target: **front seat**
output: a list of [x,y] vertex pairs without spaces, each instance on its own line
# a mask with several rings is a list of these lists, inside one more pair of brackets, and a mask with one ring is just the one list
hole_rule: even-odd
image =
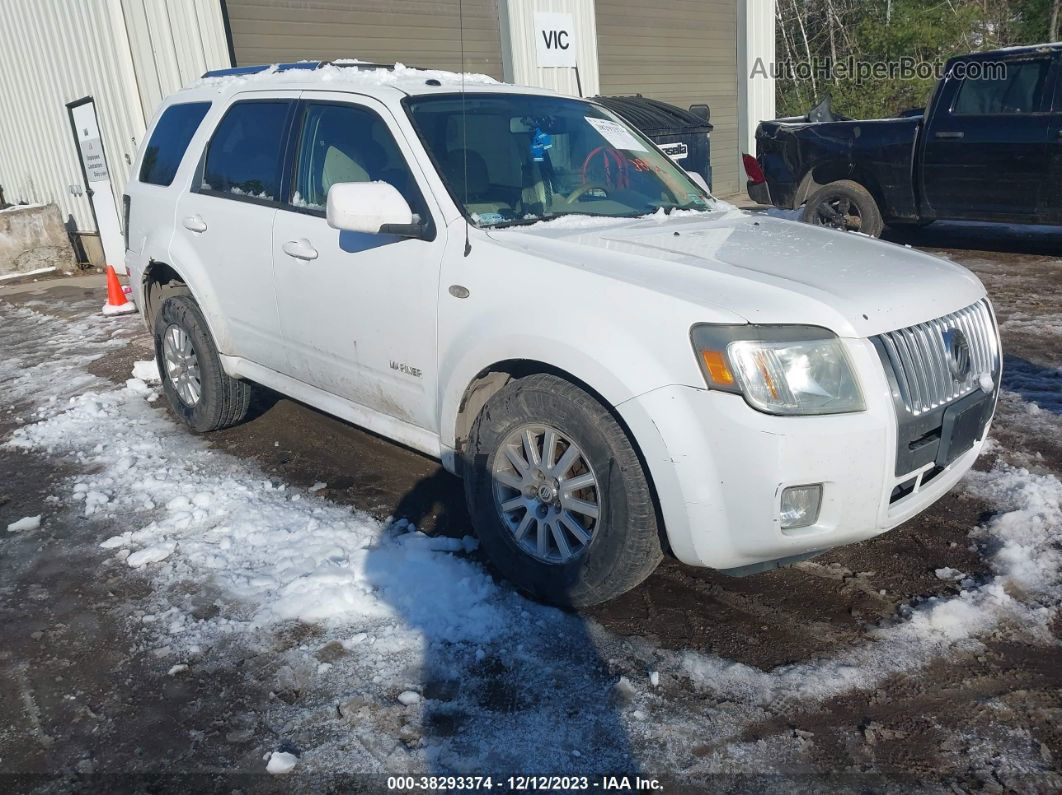
[[465,203],[470,213],[489,213],[512,212],[512,207],[508,202],[495,200],[490,196],[491,190],[487,168],[485,161],[479,153],[468,149],[457,149],[449,152],[445,165],[446,175],[458,201]]

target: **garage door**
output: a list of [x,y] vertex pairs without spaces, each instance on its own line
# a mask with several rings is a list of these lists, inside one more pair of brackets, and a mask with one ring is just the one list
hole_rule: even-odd
[[[408,65],[459,71],[461,64],[461,50],[458,0],[225,0],[237,65],[245,65],[311,59],[357,58],[361,60],[386,63],[401,62]],[[499,23],[496,0],[464,0],[465,62],[467,71],[484,73],[501,80],[502,72]]]
[[596,0],[596,14],[601,94],[638,94],[684,107],[694,103],[707,103],[711,107],[714,192],[719,195],[736,193],[743,182],[738,179],[737,78],[737,17],[736,0],[674,0],[658,5],[647,4],[642,0]]

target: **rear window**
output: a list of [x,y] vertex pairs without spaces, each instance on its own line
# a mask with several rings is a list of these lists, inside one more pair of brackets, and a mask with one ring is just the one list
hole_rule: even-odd
[[239,197],[263,200],[278,200],[283,143],[288,114],[292,105],[291,101],[279,100],[275,101],[248,101],[234,104],[220,122],[209,144],[203,175],[202,190]]
[[165,186],[171,185],[190,141],[210,107],[210,102],[197,102],[173,105],[165,110],[155,127],[148,143],[140,170],[139,182]]

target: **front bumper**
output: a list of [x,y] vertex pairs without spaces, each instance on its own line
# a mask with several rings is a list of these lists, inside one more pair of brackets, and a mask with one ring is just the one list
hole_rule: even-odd
[[[983,439],[941,471],[929,465],[913,473],[896,474],[897,419],[888,385],[873,345],[865,340],[846,340],[849,353],[861,377],[868,410],[853,414],[800,417],[768,416],[749,407],[741,396],[685,386],[666,386],[622,403],[617,408],[639,443],[654,482],[672,550],[683,563],[720,569],[739,568],[863,540],[884,532],[918,514],[950,490],[974,462],[983,444]],[[783,531],[779,517],[780,498],[784,487],[823,483],[823,500],[817,523],[808,527]]]

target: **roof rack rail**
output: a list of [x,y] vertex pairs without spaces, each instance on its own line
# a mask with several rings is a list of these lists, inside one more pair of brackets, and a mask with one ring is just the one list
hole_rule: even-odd
[[[350,59],[334,59],[336,60],[322,61],[317,68],[321,68],[325,66],[330,65],[342,68],[355,68],[361,71],[375,70],[382,69],[392,71],[395,69],[395,63],[383,63],[363,62]],[[409,67],[413,69],[418,67]]]
[[[383,63],[363,62],[350,59],[335,59],[322,61],[302,61],[276,64],[276,71],[280,72],[292,70],[317,70],[329,65],[341,68],[354,68],[360,71],[378,70],[380,69],[394,71],[396,64],[392,63]],[[274,64],[252,65],[212,70],[206,72],[201,76],[205,78],[248,75],[263,72],[273,68]],[[419,69],[419,67],[408,67],[412,69]]]
[[[201,76],[204,78],[215,77],[238,76],[253,74],[263,72],[273,68],[274,64],[263,64],[212,70],[206,72]],[[301,61],[297,62],[275,64],[277,71],[302,70],[315,70],[321,67],[326,62],[316,61]]]

